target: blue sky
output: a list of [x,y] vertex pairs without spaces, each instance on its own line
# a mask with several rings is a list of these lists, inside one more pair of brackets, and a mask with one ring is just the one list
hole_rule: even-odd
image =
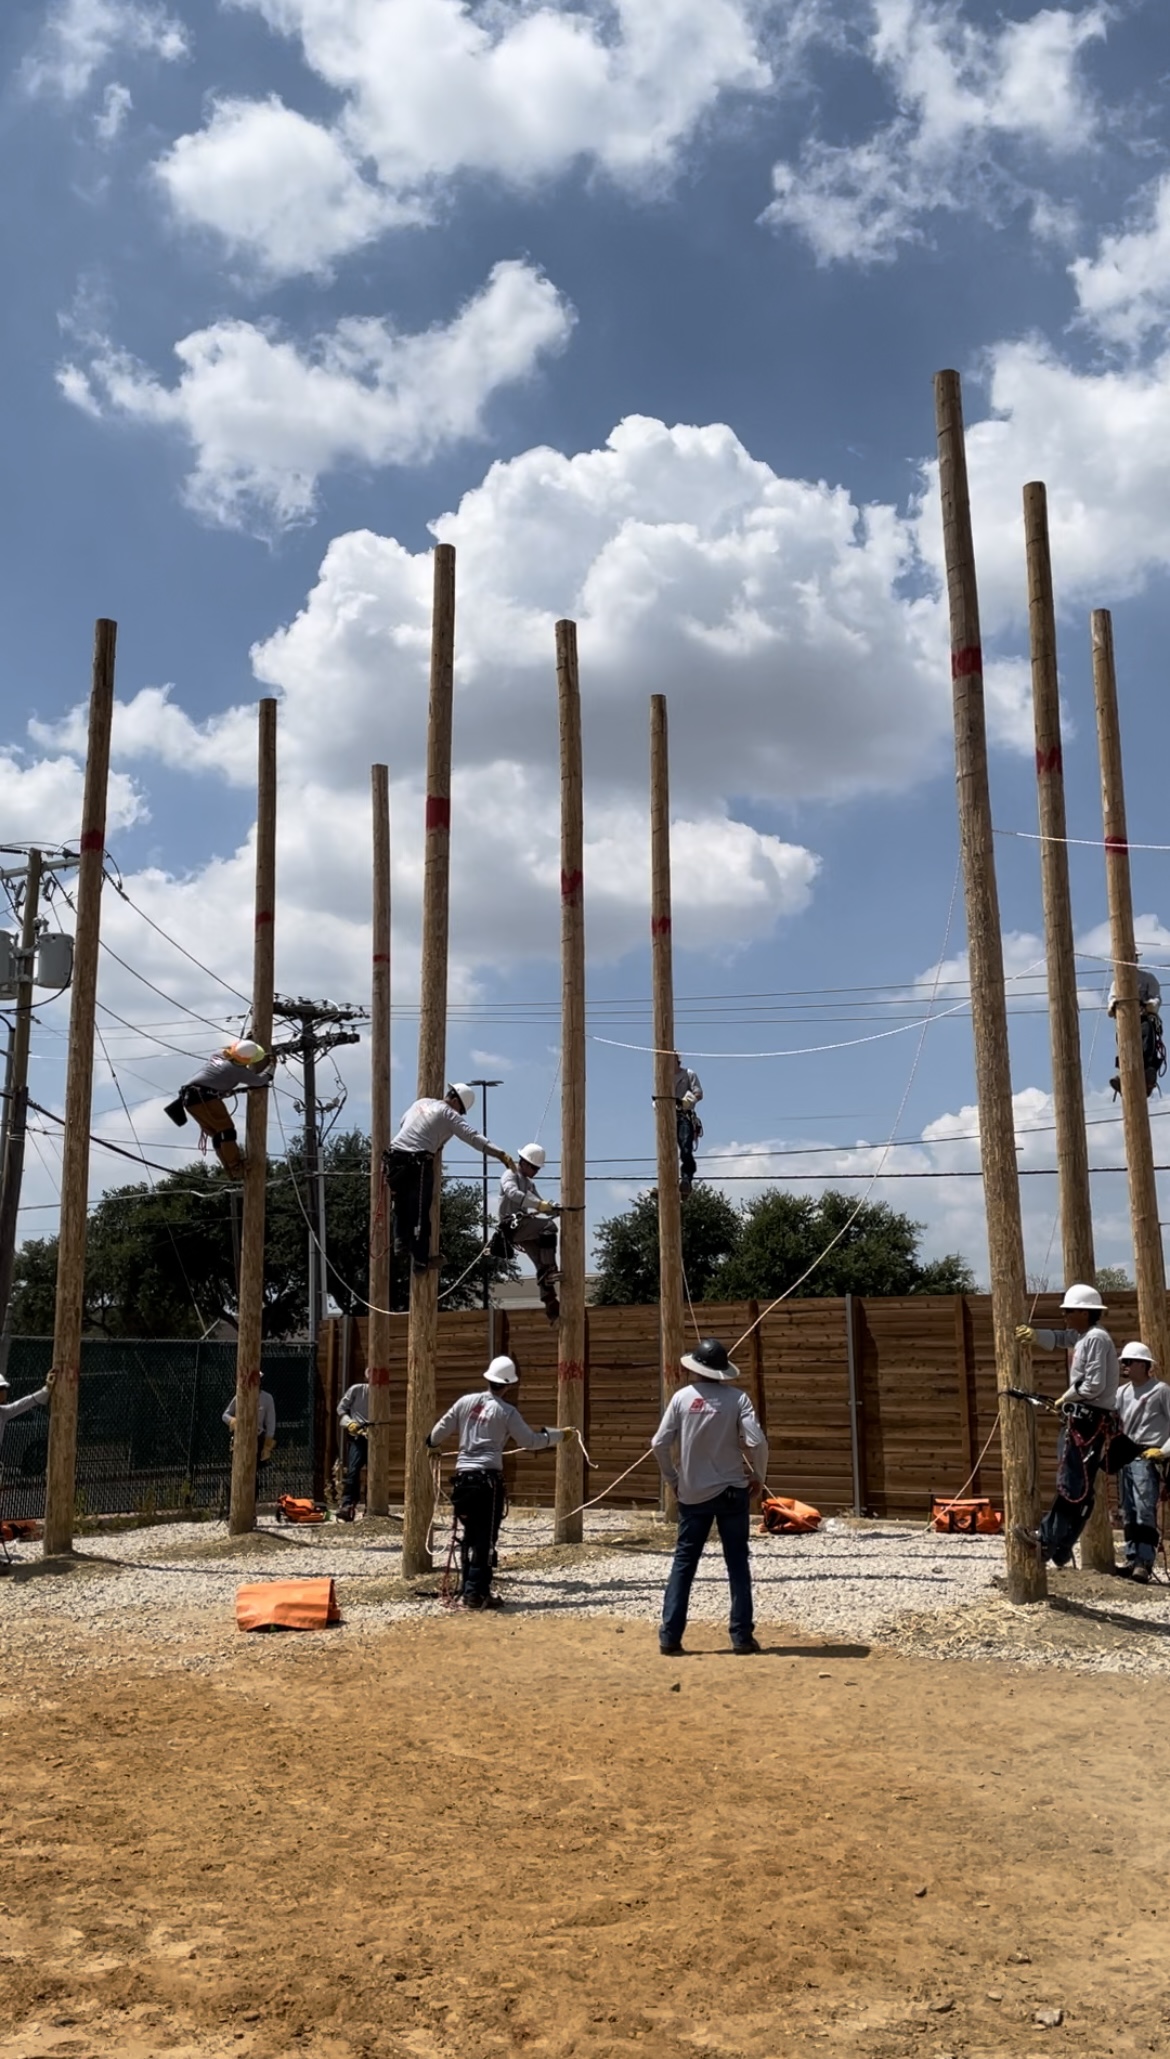
[[[1101,833],[1086,631],[1090,606],[1114,608],[1133,839],[1170,843],[1164,824],[1170,190],[1164,109],[1170,31],[1157,0],[1037,9],[1027,0],[634,0],[570,7],[429,0],[13,0],[0,22],[0,170],[18,205],[0,223],[8,295],[0,338],[8,411],[3,839],[60,842],[76,833],[90,628],[100,612],[120,621],[111,846],[135,901],[236,988],[249,986],[255,698],[280,695],[279,986],[361,1002],[368,982],[368,764],[390,763],[395,851],[395,1108],[411,1098],[430,548],[436,532],[459,550],[451,1074],[502,1073],[489,1127],[516,1146],[538,1127],[555,1077],[557,801],[552,622],[579,620],[587,770],[586,896],[593,1037],[648,1045],[646,738],[648,694],[670,697],[679,1040],[704,1077],[707,1163],[738,1197],[783,1167],[825,1179],[871,1171],[898,1118],[888,1172],[973,1171],[971,1025],[960,1011],[929,1030],[794,1057],[724,1057],[840,1043],[918,1020],[944,957],[938,1007],[962,1001],[962,896],[948,924],[956,861],[946,628],[939,579],[931,374],[945,364],[963,371],[999,827],[1035,828],[1020,487],[1048,482],[1058,588],[1071,834]],[[170,1003],[106,958],[101,999],[145,1034],[104,1018],[98,1129],[142,1144],[182,1162],[161,1107],[212,1032],[234,1000],[112,897],[106,938]],[[1035,844],[999,840],[1023,1165],[1053,1162]],[[592,1218],[621,1204],[620,1172],[651,1178],[650,1059],[596,1040],[588,1052]],[[1073,852],[1094,1164],[1120,1164],[1099,995],[1107,950],[1101,853]],[[985,1260],[978,1180],[919,1178],[874,1188],[927,1223],[927,1246]],[[1164,854],[1135,855],[1135,900],[1151,960],[1170,959]],[[35,1040],[34,1093],[61,1107],[65,1012],[48,1007]],[[1054,1181],[1029,1177],[1023,1192],[1032,1271],[1052,1269]],[[1124,1179],[1096,1182],[1100,1257],[1129,1258]],[[28,1180],[26,1231],[52,1228],[56,1146],[45,1136]],[[346,1060],[349,1120],[365,1120],[364,1053]],[[123,1177],[118,1160],[95,1153],[94,1191]],[[542,1134],[556,1156],[557,1095]]]

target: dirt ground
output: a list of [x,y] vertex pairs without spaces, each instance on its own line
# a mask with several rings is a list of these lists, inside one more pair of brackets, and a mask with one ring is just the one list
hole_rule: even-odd
[[1170,1753],[1158,1682],[889,1656],[865,1647],[806,1642],[764,1625],[764,1656],[737,1659],[710,1625],[691,1629],[689,1658],[664,1661],[649,1627],[507,1616],[393,1622],[372,1634],[250,1637],[193,1618],[168,1653],[128,1647],[118,1667],[95,1670],[84,1629],[69,1662],[12,1649],[0,1692],[3,1865],[0,1875],[0,2059],[200,2059],[229,2052],[253,2059],[476,2059],[493,2054],[800,2059],[822,2053],[922,2059],[1161,2053],[1170,2049],[1164,1898]]

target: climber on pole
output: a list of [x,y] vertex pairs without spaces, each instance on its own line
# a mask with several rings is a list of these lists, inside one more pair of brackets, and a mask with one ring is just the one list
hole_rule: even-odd
[[241,1174],[244,1164],[236,1129],[224,1098],[237,1092],[267,1089],[272,1083],[275,1069],[273,1061],[258,1043],[246,1037],[230,1043],[210,1058],[200,1072],[180,1089],[178,1097],[163,1110],[177,1126],[184,1126],[188,1111],[194,1118],[205,1138],[209,1140],[221,1165],[231,1175]]
[[431,1262],[430,1235],[436,1159],[453,1136],[514,1172],[515,1164],[509,1155],[475,1130],[465,1119],[476,1100],[474,1089],[466,1083],[450,1084],[443,1099],[421,1096],[407,1110],[383,1160],[384,1174],[392,1196],[394,1249],[396,1255],[409,1250],[415,1271],[425,1272]]
[[680,1196],[684,1200],[690,1197],[697,1168],[693,1147],[703,1133],[703,1126],[695,1111],[697,1103],[703,1098],[703,1090],[696,1072],[682,1064],[680,1055],[676,1052],[672,1055],[675,1069],[674,1092],[677,1110],[677,1136],[680,1159]]
[[539,1142],[523,1146],[515,1170],[506,1169],[500,1180],[498,1212],[501,1239],[507,1258],[512,1258],[514,1246],[523,1249],[534,1265],[542,1304],[550,1324],[559,1320],[556,1217],[559,1212],[557,1205],[538,1196],[534,1178],[544,1166],[546,1154]]

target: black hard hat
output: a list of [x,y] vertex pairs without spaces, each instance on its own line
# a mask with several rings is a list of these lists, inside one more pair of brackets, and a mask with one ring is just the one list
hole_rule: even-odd
[[720,1381],[739,1378],[738,1369],[731,1361],[724,1345],[716,1339],[708,1338],[700,1341],[691,1352],[684,1354],[681,1360],[682,1367],[700,1377]]

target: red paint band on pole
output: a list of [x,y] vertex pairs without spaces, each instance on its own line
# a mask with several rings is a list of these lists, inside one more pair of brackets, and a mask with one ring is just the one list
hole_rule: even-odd
[[1057,743],[1046,752],[1038,749],[1036,753],[1036,767],[1038,776],[1044,776],[1062,772],[1062,748]]
[[100,852],[104,850],[104,827],[84,831],[80,839],[80,851],[85,852],[95,851]]
[[254,926],[256,930],[272,925],[274,918],[272,910],[261,910],[256,913]]
[[242,1384],[250,1388],[254,1387],[258,1389],[261,1383],[261,1372],[258,1367],[247,1371],[243,1377]]
[[583,883],[583,873],[579,870],[568,872],[561,870],[561,896],[564,901],[574,905],[579,901]]
[[372,962],[376,965],[381,964],[388,964],[391,956],[387,953],[374,953]]
[[952,651],[952,679],[981,675],[983,670],[982,646],[974,645]]
[[372,1387],[384,1387],[389,1385],[391,1376],[390,1367],[372,1366],[367,1371],[367,1384]]
[[670,933],[672,926],[672,921],[669,915],[652,917],[651,924],[651,933],[653,937]]
[[425,813],[425,828],[427,832],[450,829],[450,800],[445,796],[428,796],[426,800]]
[[1121,855],[1128,854],[1129,848],[1127,838],[1114,835],[1105,837],[1104,844],[1106,851]]
[[559,1381],[572,1382],[584,1380],[585,1375],[585,1364],[575,1361],[564,1361],[558,1363],[557,1375]]

